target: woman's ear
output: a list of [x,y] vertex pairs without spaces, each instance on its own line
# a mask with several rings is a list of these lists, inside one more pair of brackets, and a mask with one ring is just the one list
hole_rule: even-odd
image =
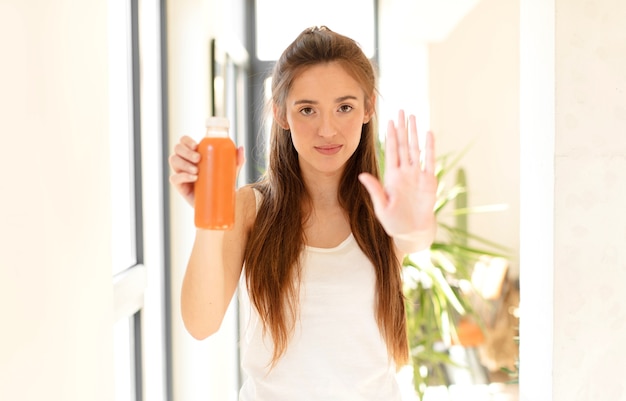
[[274,119],[279,126],[286,130],[289,130],[289,125],[284,117],[280,116],[278,106],[274,103],[272,107],[273,117]]
[[376,95],[374,93],[368,100],[368,102],[366,102],[366,111],[364,117],[363,124],[365,124],[369,123],[373,116],[375,112],[376,99]]

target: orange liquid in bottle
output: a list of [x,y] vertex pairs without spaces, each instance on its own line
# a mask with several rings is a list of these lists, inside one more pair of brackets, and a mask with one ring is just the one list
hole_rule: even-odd
[[196,227],[204,229],[221,230],[227,230],[232,228],[234,224],[235,214],[236,159],[236,146],[229,137],[211,137],[207,136],[200,141],[197,150],[202,157],[198,165],[198,178],[194,186],[195,194],[195,213],[194,220]]

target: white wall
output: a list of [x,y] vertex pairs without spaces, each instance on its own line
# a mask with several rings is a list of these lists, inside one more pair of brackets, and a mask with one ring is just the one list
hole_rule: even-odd
[[68,1],[31,1],[11,0],[0,2],[0,45],[2,61],[0,69],[0,102],[2,155],[0,161],[3,188],[0,205],[0,400],[111,400],[113,393],[112,291],[110,249],[110,190],[108,146],[107,2],[102,0]]
[[623,184],[626,179],[626,46],[626,4],[618,0],[601,0],[594,2],[523,0],[522,4],[522,160],[522,199],[540,198],[547,212],[522,205],[522,274],[521,361],[520,394],[522,400],[576,401],[581,400],[626,400],[624,373],[626,369],[626,299],[623,295],[623,284],[626,280],[626,215],[622,210],[626,200],[626,190]]
[[519,1],[482,0],[459,22],[443,40],[429,44],[429,100],[431,115],[431,126],[436,136],[438,154],[458,153],[470,145],[470,149],[459,165],[466,170],[468,193],[468,207],[498,204],[505,204],[507,210],[468,214],[468,227],[471,232],[512,249],[510,260],[510,272],[512,277],[518,276],[519,220]]

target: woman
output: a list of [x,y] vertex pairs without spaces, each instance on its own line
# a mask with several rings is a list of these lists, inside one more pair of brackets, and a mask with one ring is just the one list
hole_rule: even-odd
[[[240,188],[236,195],[236,223],[231,231],[198,230],[183,282],[181,301],[182,317],[189,332],[200,340],[217,331],[241,278],[242,294],[251,301],[242,339],[242,367],[246,376],[239,400],[400,400],[395,376],[396,369],[409,360],[401,279],[402,255],[430,247],[435,231],[434,207],[436,187],[433,137],[429,132],[425,141],[425,156],[421,158],[414,115],[407,121],[400,110],[397,124],[390,120],[386,142],[384,187],[379,180],[375,141],[375,73],[371,64],[355,41],[322,27],[307,29],[286,49],[277,62],[272,75],[271,109],[273,114],[268,169],[260,182]],[[191,205],[199,157],[194,140],[183,136],[169,162],[174,171],[170,181]],[[243,150],[238,149],[238,168],[243,164]]]

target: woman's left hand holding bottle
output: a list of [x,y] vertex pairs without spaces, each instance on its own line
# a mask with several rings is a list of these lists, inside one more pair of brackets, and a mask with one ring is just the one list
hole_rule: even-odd
[[[170,182],[183,197],[189,205],[194,206],[194,187],[198,177],[198,167],[197,165],[200,160],[200,154],[196,151],[198,145],[190,136],[182,136],[180,140],[174,147],[174,151],[170,156],[168,160],[170,166],[173,171],[169,178]],[[243,147],[237,147],[237,171],[238,173],[245,161]]]

